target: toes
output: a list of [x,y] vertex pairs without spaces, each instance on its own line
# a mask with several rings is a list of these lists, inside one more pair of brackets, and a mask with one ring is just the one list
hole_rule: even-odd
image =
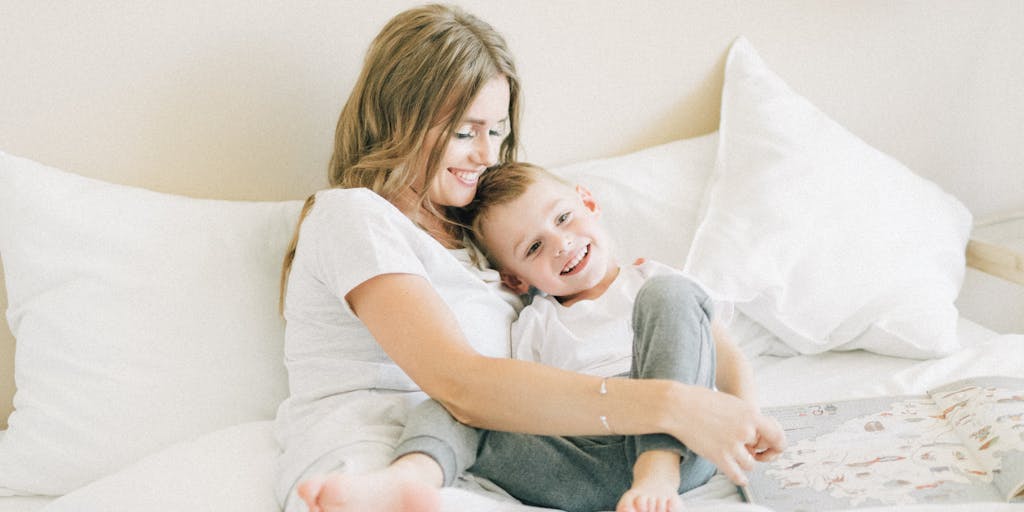
[[297,495],[305,502],[310,512],[319,512],[320,510],[317,501],[324,484],[325,478],[321,476],[316,476],[302,482],[296,488]]

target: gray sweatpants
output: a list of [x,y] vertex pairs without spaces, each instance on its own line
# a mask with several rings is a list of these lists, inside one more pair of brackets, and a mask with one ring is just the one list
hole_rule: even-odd
[[[437,402],[428,399],[410,413],[394,458],[417,451],[433,457],[442,468],[446,486],[451,485],[458,474],[464,471],[489,479],[526,504],[557,508],[570,512],[614,509],[618,500],[631,486],[633,465],[640,454],[652,450],[668,450],[682,455],[680,493],[704,484],[716,471],[711,463],[697,456],[676,439],[668,435],[558,437],[480,430],[460,424]],[[705,291],[680,274],[651,277],[639,291],[634,304],[632,323],[634,331],[632,367],[628,377],[640,379],[669,379],[710,388],[714,385],[716,360],[714,344],[710,331],[711,303]]]

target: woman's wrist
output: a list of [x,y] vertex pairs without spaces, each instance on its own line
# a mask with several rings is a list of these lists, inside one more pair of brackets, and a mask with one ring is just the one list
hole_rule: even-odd
[[654,400],[648,410],[653,412],[650,418],[653,422],[650,428],[653,432],[669,434],[677,438],[680,430],[685,424],[684,418],[687,410],[691,410],[692,393],[688,393],[690,386],[672,380],[650,380],[642,382],[652,383]]

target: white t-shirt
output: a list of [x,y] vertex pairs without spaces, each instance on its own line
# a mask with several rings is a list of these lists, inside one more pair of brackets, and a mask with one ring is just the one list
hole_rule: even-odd
[[630,372],[633,346],[632,310],[637,294],[648,278],[658,275],[676,273],[681,271],[657,262],[647,261],[639,265],[622,266],[618,276],[601,296],[592,300],[581,300],[566,308],[551,296],[537,296],[530,305],[524,308],[512,327],[513,356],[517,359],[533,361],[586,374],[608,377]]
[[290,273],[285,303],[285,361],[289,376],[290,394],[277,411],[276,433],[283,450],[279,463],[278,498],[283,498],[311,464],[331,450],[343,452],[345,462],[352,470],[369,470],[386,462],[403,428],[408,410],[427,397],[385,353],[343,299],[349,291],[374,276],[393,273],[415,274],[426,278],[455,314],[469,343],[481,354],[494,357],[510,357],[509,325],[515,319],[518,297],[501,290],[498,272],[473,268],[466,250],[449,251],[419,228],[390,203],[368,189],[334,189],[318,192],[314,207],[302,223],[296,253]]

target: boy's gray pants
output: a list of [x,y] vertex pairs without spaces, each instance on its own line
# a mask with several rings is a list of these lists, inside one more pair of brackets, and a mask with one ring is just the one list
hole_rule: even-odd
[[[619,499],[631,486],[633,466],[639,454],[651,450],[669,450],[682,455],[680,493],[704,484],[714,473],[715,467],[689,450],[670,435],[555,437],[480,430],[458,423],[435,401],[427,400],[411,412],[394,458],[414,452],[426,453],[437,461],[444,472],[444,485],[451,485],[459,473],[466,471],[487,478],[526,504],[557,508],[571,512],[580,511],[613,510]],[[680,274],[651,277],[642,287],[635,300],[632,320],[634,332],[632,368],[628,377],[640,379],[669,379],[710,388],[715,384],[715,346],[710,332],[711,302],[701,288]]]

